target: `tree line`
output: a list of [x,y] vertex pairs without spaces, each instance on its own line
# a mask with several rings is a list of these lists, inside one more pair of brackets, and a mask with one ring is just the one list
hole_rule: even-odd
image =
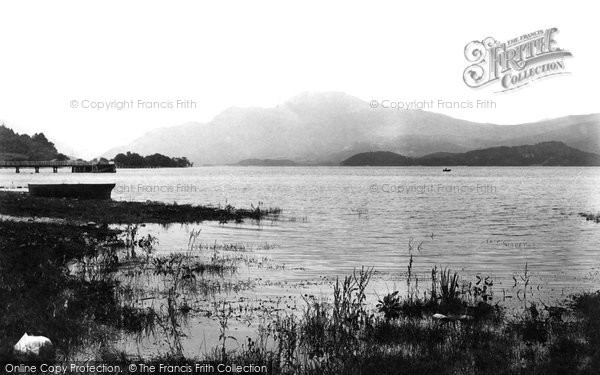
[[114,161],[117,167],[122,168],[156,168],[158,167],[171,168],[190,167],[194,165],[185,157],[170,157],[157,153],[151,155],[143,156],[139,154],[130,152],[125,153],[120,153],[115,156]]
[[48,140],[43,133],[37,133],[32,136],[25,134],[19,134],[4,125],[0,125],[0,160],[16,161],[21,160],[36,161],[40,160],[44,161],[49,160],[68,160],[67,156],[58,152],[54,144]]

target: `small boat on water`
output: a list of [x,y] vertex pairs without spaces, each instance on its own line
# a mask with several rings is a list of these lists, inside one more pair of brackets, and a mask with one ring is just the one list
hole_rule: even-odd
[[116,184],[113,183],[111,184],[28,184],[29,192],[32,196],[45,197],[69,198],[90,199],[111,199],[111,193]]
[[444,167],[443,172],[450,172],[451,170],[452,169],[445,168]]

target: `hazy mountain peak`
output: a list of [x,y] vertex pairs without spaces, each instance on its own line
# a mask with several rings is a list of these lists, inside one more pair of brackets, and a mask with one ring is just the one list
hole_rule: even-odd
[[280,105],[269,108],[252,107],[248,108],[230,107],[205,124],[193,122],[149,132],[130,144],[110,150],[103,156],[112,157],[119,152],[130,151],[142,154],[151,154],[156,152],[170,156],[186,156],[197,165],[208,164],[231,164],[246,159],[270,159],[283,158],[301,162],[316,162],[337,163],[353,154],[374,150],[386,150],[413,157],[438,152],[458,152],[504,145],[513,146],[549,141],[564,141],[567,145],[589,152],[600,152],[600,114],[570,116],[526,124],[512,126],[476,123],[426,111],[414,110],[397,111],[382,109],[372,109],[366,101],[341,92],[303,92]]
[[296,113],[311,117],[318,114],[347,113],[363,110],[369,106],[366,102],[353,96],[340,92],[326,92],[322,93],[316,92],[305,92],[290,99],[284,103],[284,106]]
[[311,92],[305,91],[287,100],[284,104],[298,106],[312,106],[335,105],[356,105],[367,104],[363,100],[343,92]]

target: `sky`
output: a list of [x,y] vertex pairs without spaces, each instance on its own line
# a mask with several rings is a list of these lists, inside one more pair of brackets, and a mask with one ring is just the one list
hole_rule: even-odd
[[[0,121],[22,133],[44,132],[63,152],[91,159],[115,146],[126,144],[155,128],[176,125],[192,121],[207,122],[228,107],[273,107],[303,92],[344,92],[368,101],[462,101],[493,100],[496,108],[432,108],[436,112],[474,121],[504,124],[520,123],[567,115],[600,112],[596,93],[600,83],[597,61],[600,57],[594,25],[597,17],[593,3],[541,1],[466,2],[308,1],[30,1],[0,2]],[[463,83],[463,72],[468,65],[464,55],[465,44],[491,36],[503,42],[535,30],[558,27],[557,44],[574,55],[564,61],[569,74],[539,80],[519,90],[501,93],[489,88],[472,89]],[[131,108],[92,109],[95,103],[132,102]],[[172,108],[148,108],[147,102],[172,103]]]

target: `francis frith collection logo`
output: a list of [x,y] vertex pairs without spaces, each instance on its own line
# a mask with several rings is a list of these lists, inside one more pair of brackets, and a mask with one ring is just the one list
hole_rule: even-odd
[[465,70],[463,76],[464,81],[469,87],[477,88],[493,84],[500,85],[498,92],[511,90],[522,87],[538,79],[568,73],[565,68],[564,58],[572,55],[569,51],[559,48],[555,39],[558,28],[548,28],[535,31],[512,39],[505,42],[500,42],[491,37],[486,38],[480,41],[473,41],[465,46],[464,55],[470,64]]

